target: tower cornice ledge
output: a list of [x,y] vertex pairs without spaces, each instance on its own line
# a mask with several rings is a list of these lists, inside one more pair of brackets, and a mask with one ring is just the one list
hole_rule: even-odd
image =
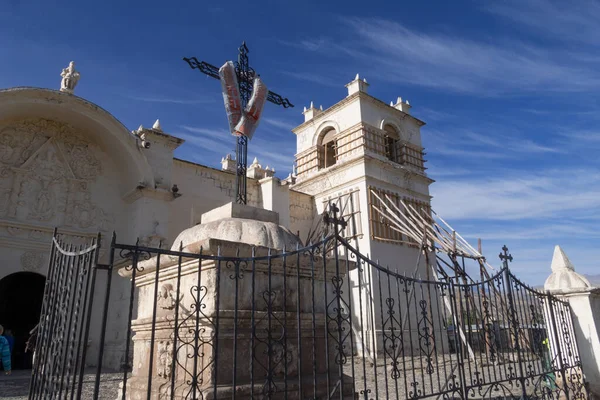
[[321,123],[337,111],[345,107],[358,99],[368,101],[382,107],[389,109],[393,109],[400,119],[408,118],[414,121],[419,126],[424,126],[426,123],[415,117],[402,111],[389,106],[389,105],[374,97],[363,92],[357,92],[347,97],[330,107],[317,114],[315,117],[299,125],[291,131],[296,134],[309,126]]

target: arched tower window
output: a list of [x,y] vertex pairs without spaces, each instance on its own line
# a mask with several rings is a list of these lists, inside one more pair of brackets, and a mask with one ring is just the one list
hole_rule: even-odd
[[389,125],[385,125],[384,128],[385,134],[384,138],[385,142],[385,156],[390,160],[394,162],[399,162],[400,154],[399,143],[399,135],[397,131],[393,126]]
[[321,162],[322,168],[327,168],[336,164],[337,158],[336,152],[337,150],[337,146],[335,136],[338,133],[332,128],[321,134],[322,138],[320,144],[323,148],[321,157],[322,163]]

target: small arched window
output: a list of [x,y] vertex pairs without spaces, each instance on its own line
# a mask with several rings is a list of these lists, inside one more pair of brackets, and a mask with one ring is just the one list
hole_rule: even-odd
[[386,158],[394,162],[399,162],[400,151],[399,146],[399,137],[398,133],[394,127],[390,125],[385,125],[384,128],[385,133],[384,138],[384,150]]
[[336,164],[337,159],[336,152],[337,148],[335,136],[336,132],[333,128],[326,130],[322,135],[321,145],[323,149],[322,160],[322,167],[327,168]]

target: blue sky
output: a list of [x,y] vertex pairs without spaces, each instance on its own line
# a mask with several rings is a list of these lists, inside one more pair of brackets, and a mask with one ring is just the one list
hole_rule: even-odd
[[75,93],[109,110],[131,130],[160,118],[164,131],[188,140],[177,152],[178,157],[217,167],[222,156],[234,149],[232,138],[225,132],[227,126],[218,82],[190,69],[180,58],[191,55],[218,65],[235,57],[238,45],[245,39],[250,47],[251,63],[272,90],[287,96],[297,107],[286,111],[268,103],[260,128],[251,143],[250,156],[276,168],[278,176],[287,176],[293,161],[296,140],[289,130],[303,121],[302,108],[312,101],[327,108],[346,96],[345,84],[359,72],[371,85],[369,93],[387,102],[401,96],[413,104],[413,114],[427,122],[422,132],[431,177],[438,181],[431,187],[434,209],[474,244],[479,236],[490,261],[497,265],[499,248],[506,242],[515,258],[513,269],[528,282],[540,285],[548,274],[554,244],[561,244],[579,272],[594,274],[600,265],[600,171],[600,134],[597,126],[600,119],[600,3],[588,1],[561,2],[534,0],[425,2],[356,1],[298,2],[276,1],[178,2],[138,1],[84,1],[77,3],[3,0],[0,10],[0,87],[27,86],[59,88],[61,69],[74,59],[82,77]]

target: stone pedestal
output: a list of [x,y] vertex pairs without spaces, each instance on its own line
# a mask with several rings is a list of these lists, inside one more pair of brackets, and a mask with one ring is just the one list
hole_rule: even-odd
[[[203,215],[202,224],[182,232],[174,247],[182,246],[184,254],[159,255],[137,264],[135,282],[138,289],[137,318],[132,322],[133,340],[133,370],[126,387],[128,399],[146,399],[150,375],[152,399],[168,398],[173,387],[176,399],[193,398],[231,398],[234,387],[238,398],[271,393],[272,398],[303,398],[313,395],[314,388],[319,398],[327,397],[327,371],[332,378],[331,390],[339,377],[338,361],[341,351],[337,345],[337,326],[324,314],[327,308],[331,314],[336,269],[335,260],[325,259],[306,252],[283,256],[278,246],[290,248],[296,237],[273,221],[273,213],[238,205],[228,205]],[[350,377],[344,376],[344,397],[353,397]],[[235,218],[235,215],[251,216],[258,219]],[[122,269],[122,275],[131,276],[131,270]],[[300,383],[304,395],[298,396]],[[330,300],[325,302],[325,292]]]
[[[569,310],[558,305],[555,314],[554,328],[562,334],[558,336],[558,341],[553,337],[549,338],[551,351],[553,358],[558,356],[557,348],[561,348],[561,358],[570,365],[576,364],[580,359],[581,367],[571,368],[566,371],[567,383],[572,385],[580,381],[580,377],[584,375],[588,386],[594,398],[600,396],[600,338],[599,334],[600,324],[600,288],[593,288],[587,279],[576,272],[572,263],[560,247],[556,245],[552,262],[552,273],[547,279],[544,286],[546,290],[560,299],[569,303],[573,325],[573,332],[565,321],[567,317],[560,314]],[[574,345],[578,348],[578,352],[572,350]]]

